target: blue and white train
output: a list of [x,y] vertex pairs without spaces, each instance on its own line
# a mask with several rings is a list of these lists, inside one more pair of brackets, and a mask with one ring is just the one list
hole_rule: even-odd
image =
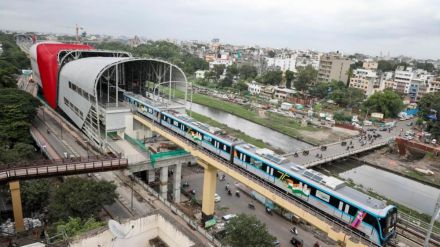
[[184,114],[181,114],[171,110],[162,111],[147,99],[128,93],[124,93],[125,101],[136,107],[138,112],[193,142],[228,161],[251,172],[295,197],[300,199],[311,206],[339,221],[349,225],[352,229],[379,246],[385,246],[388,241],[396,235],[397,209],[394,205],[387,205],[383,202],[364,194],[345,185],[343,181],[322,174],[295,164],[267,149],[260,149],[239,139],[226,135],[219,129],[197,121]]

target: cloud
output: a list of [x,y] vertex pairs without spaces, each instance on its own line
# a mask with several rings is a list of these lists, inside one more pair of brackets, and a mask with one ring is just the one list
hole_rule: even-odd
[[376,55],[381,51],[397,55],[403,54],[418,57],[440,58],[440,49],[436,48],[440,38],[440,1],[434,0],[301,0],[225,0],[221,1],[195,0],[169,0],[151,1],[133,0],[129,1],[115,0],[80,0],[74,1],[42,0],[21,0],[7,1],[0,2],[0,28],[73,33],[75,24],[83,25],[88,33],[96,33],[118,35],[140,35],[149,38],[173,38],[189,40],[209,40],[216,37],[227,43],[305,49],[310,48],[325,51],[338,50],[346,52],[360,52]]

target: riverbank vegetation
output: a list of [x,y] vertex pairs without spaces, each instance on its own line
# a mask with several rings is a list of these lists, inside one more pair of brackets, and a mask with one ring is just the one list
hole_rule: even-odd
[[214,127],[220,128],[228,134],[243,140],[247,142],[260,148],[269,148],[280,153],[284,152],[266,143],[259,139],[255,138],[252,137],[242,132],[242,131],[231,128],[224,124],[218,122],[214,120],[213,119],[197,113],[193,111],[194,112],[187,111],[188,116],[189,115],[196,120],[210,125]]

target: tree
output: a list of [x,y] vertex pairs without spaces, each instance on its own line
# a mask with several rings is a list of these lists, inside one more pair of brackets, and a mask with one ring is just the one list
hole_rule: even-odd
[[234,76],[235,76],[239,74],[239,70],[237,64],[233,64],[227,67],[227,71],[233,75]]
[[221,82],[221,87],[231,87],[233,83],[233,75],[229,72],[227,72],[225,76]]
[[292,86],[292,82],[294,79],[294,72],[289,70],[286,70],[285,73],[286,84],[286,88],[291,88]]
[[70,237],[101,227],[105,224],[102,222],[97,221],[92,217],[83,220],[80,218],[74,217],[76,218],[70,217],[69,217],[67,221],[60,221],[55,224],[56,228],[57,234],[61,234],[65,233]]
[[262,81],[264,84],[277,85],[281,82],[282,78],[282,71],[278,70],[274,71],[269,71],[264,74],[262,78]]
[[21,90],[10,88],[5,88],[0,90],[0,162],[14,162],[32,156],[33,150],[32,139],[29,133],[29,129],[32,121],[36,115],[37,108],[41,103],[30,94]]
[[395,70],[394,63],[390,62],[392,61],[383,60],[379,60],[378,63],[378,70],[385,71],[383,72],[388,71],[393,71]]
[[257,69],[255,66],[248,64],[244,64],[240,66],[239,69],[240,78],[245,80],[250,79],[254,79],[257,75],[258,74]]
[[297,78],[294,83],[295,88],[298,90],[306,90],[309,86],[315,82],[317,75],[318,72],[310,65],[307,66],[299,69],[298,73]]
[[216,64],[217,65],[214,65],[213,70],[215,73],[215,77],[217,81],[224,72],[226,66],[223,64]]
[[239,82],[235,85],[235,88],[241,92],[247,91],[248,89],[248,85],[245,83],[241,81]]
[[359,105],[365,98],[365,95],[363,90],[356,88],[348,88],[344,87],[342,88],[338,88],[334,91],[333,91],[331,95],[331,99],[335,101],[338,105],[345,107],[351,107]]
[[424,62],[426,63],[421,63],[417,62],[416,64],[416,68],[418,69],[422,69],[428,71],[428,72],[432,72],[435,71],[435,67],[432,63]]
[[273,58],[274,58],[276,54],[274,50],[269,50],[268,53],[268,57]]
[[63,220],[69,217],[76,217],[85,218],[93,216],[97,216],[102,207],[102,206],[112,204],[117,196],[115,191],[117,186],[110,182],[104,181],[97,181],[74,177],[66,179],[55,191],[54,199],[49,203],[49,217],[55,220]]
[[386,90],[382,92],[377,92],[370,96],[367,100],[363,102],[362,107],[363,112],[378,112],[383,113],[386,118],[390,118],[397,117],[398,113],[405,107],[402,100],[398,94],[390,90]]
[[50,181],[47,179],[41,179],[35,180],[25,181],[21,183],[21,193],[23,205],[24,212],[30,213],[35,212],[40,210],[48,205],[49,194],[50,190]]
[[435,137],[438,139],[440,138],[440,92],[429,93],[424,95],[420,100],[418,104],[420,110],[418,114],[420,118],[426,121],[427,127],[427,131],[431,133]]
[[266,225],[258,220],[254,215],[239,214],[237,217],[232,218],[225,228],[226,232],[224,240],[223,240],[226,245],[233,247],[273,247],[273,242],[277,239],[268,233]]

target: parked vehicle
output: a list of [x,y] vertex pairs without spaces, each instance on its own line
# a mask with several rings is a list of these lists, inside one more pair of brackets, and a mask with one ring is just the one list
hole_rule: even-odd
[[216,202],[220,202],[221,201],[221,197],[216,193],[215,192],[214,201]]

